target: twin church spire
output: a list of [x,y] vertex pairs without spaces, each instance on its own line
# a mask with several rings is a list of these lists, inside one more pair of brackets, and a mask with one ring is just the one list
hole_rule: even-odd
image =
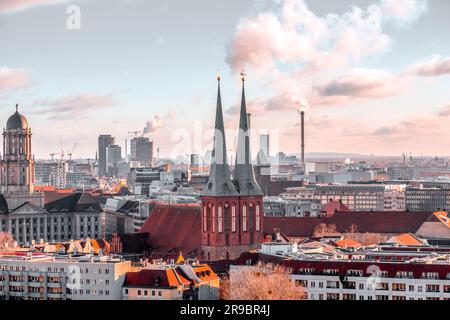
[[235,165],[232,178],[227,160],[227,152],[224,125],[220,86],[220,77],[217,77],[218,83],[218,91],[216,108],[215,129],[213,147],[210,170],[209,180],[204,191],[204,196],[261,196],[263,193],[255,180],[250,149],[250,134],[246,108],[245,91],[245,74],[241,73],[242,81],[242,96],[241,101],[238,140]]

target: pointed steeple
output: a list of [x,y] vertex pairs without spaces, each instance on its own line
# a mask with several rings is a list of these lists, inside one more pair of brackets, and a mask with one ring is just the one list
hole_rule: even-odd
[[241,72],[242,86],[242,95],[240,113],[240,118],[237,149],[235,166],[233,174],[233,181],[240,195],[264,195],[260,188],[255,179],[253,167],[251,159],[250,140],[250,135],[248,119],[246,107],[245,90],[245,74]]
[[234,196],[238,195],[236,189],[231,180],[231,175],[229,167],[227,163],[226,143],[223,117],[221,96],[220,87],[220,76],[217,77],[218,83],[218,89],[216,109],[215,128],[210,170],[209,179],[205,189],[202,195],[209,196]]

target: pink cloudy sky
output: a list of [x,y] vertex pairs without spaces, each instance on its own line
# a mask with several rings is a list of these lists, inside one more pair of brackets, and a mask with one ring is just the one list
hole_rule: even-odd
[[[59,150],[59,135],[67,150],[78,141],[77,157],[95,156],[97,135],[107,133],[116,136],[119,145],[132,136],[127,131],[141,130],[153,139],[163,155],[206,151],[209,145],[215,100],[215,76],[218,68],[222,74],[226,127],[231,130],[236,129],[239,97],[239,72],[244,68],[248,76],[247,98],[255,132],[254,149],[257,148],[257,133],[273,132],[273,144],[286,153],[298,153],[300,143],[297,108],[304,106],[307,111],[307,151],[312,152],[347,152],[383,155],[399,155],[403,152],[428,155],[450,155],[450,64],[450,22],[447,16],[450,9],[450,2],[441,0],[362,0],[358,1],[292,0],[240,0],[221,2],[202,0],[185,1],[177,0],[97,0],[64,1],[54,0],[0,0],[0,110],[3,123],[13,111],[15,103],[20,103],[22,112],[29,118],[34,134],[34,152],[40,158]],[[81,13],[81,29],[71,31],[66,28],[67,8],[71,3],[79,6]],[[229,149],[235,144],[230,132]]]

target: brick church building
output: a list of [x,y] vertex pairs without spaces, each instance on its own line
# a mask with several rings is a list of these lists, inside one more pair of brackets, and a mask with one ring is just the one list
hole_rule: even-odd
[[209,179],[201,198],[202,204],[201,235],[201,251],[203,259],[208,260],[232,259],[238,257],[243,252],[258,247],[263,240],[262,226],[263,222],[263,193],[255,179],[250,150],[250,135],[245,96],[245,77],[242,75],[242,95],[237,149],[234,170],[232,174],[227,163],[227,151],[224,127],[220,86],[220,77],[218,77],[218,88],[215,123],[215,130]]

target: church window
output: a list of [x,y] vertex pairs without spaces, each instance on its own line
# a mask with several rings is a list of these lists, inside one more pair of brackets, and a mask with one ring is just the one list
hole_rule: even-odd
[[256,231],[260,231],[260,205],[261,204],[257,203],[256,208],[256,216],[255,227]]
[[249,230],[252,231],[254,230],[254,208],[253,203],[250,203],[248,209],[249,225]]
[[207,228],[208,222],[207,224],[208,219],[207,214],[207,207],[208,206],[204,205],[203,210],[203,230],[204,232],[208,231]]
[[232,232],[236,232],[236,207],[234,203],[232,206]]
[[230,210],[229,205],[227,202],[224,207],[224,231],[226,232],[230,231]]
[[212,218],[211,220],[212,226],[211,228],[212,232],[215,232],[215,217],[216,219],[215,214],[215,206],[212,206]]
[[223,232],[223,222],[222,211],[222,207],[220,204],[218,207],[218,232],[221,233]]
[[247,207],[245,203],[242,208],[242,218],[243,222],[242,227],[243,225],[242,229],[245,233],[247,230]]

